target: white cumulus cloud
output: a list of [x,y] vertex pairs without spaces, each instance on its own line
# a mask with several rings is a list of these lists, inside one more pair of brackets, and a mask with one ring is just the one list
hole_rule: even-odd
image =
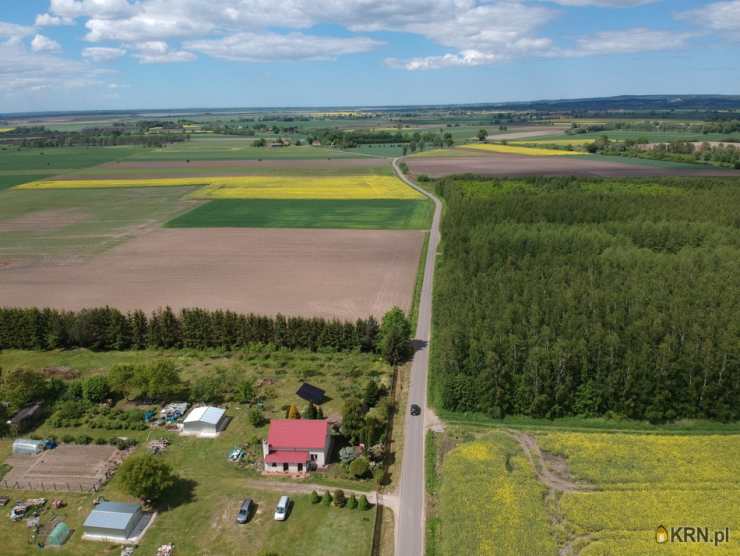
[[27,36],[34,33],[34,29],[30,27],[21,26],[16,24],[5,22],[0,21],[0,37],[6,38],[21,37]]
[[625,8],[654,3],[664,1],[662,0],[542,0],[566,6],[580,7],[589,6],[595,6],[609,8]]
[[91,47],[82,49],[82,56],[89,59],[93,62],[98,63],[109,63],[118,61],[121,58],[126,55],[127,50],[122,48],[102,47]]
[[221,39],[184,42],[183,48],[205,54],[212,57],[233,61],[258,62],[265,62],[333,59],[339,55],[358,53],[373,50],[386,43],[365,37],[339,38],[320,36],[311,36],[300,33],[282,35],[271,33],[260,34],[254,33],[238,33]]
[[134,44],[131,47],[139,52],[136,54],[132,54],[132,56],[139,59],[141,64],[150,63],[165,63],[192,62],[197,60],[197,56],[189,52],[171,50],[168,44],[162,41],[148,41]]
[[677,19],[691,22],[702,26],[712,30],[725,31],[733,31],[740,32],[740,0],[712,3],[690,11],[680,13],[676,15]]
[[642,52],[682,49],[686,47],[686,41],[694,35],[693,33],[656,30],[643,27],[615,31],[606,31],[580,37],[577,39],[575,49],[561,51],[561,55],[572,57],[579,57],[608,54],[632,54]]
[[61,17],[56,17],[47,13],[37,15],[35,21],[35,26],[40,27],[49,26],[76,25],[75,18]]
[[34,38],[31,43],[31,48],[33,52],[56,51],[61,51],[62,49],[61,45],[57,42],[43,35],[36,34]]

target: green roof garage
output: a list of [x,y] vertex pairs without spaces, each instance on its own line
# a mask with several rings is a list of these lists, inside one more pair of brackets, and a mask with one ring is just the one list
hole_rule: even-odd
[[103,501],[90,514],[83,525],[86,536],[95,539],[108,539],[122,541],[130,538],[144,515],[140,504],[111,502]]

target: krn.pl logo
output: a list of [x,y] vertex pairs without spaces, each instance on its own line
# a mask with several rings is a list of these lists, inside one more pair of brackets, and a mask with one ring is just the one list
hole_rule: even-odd
[[661,525],[657,528],[656,535],[656,539],[657,543],[664,543],[668,541],[668,533],[665,527]]

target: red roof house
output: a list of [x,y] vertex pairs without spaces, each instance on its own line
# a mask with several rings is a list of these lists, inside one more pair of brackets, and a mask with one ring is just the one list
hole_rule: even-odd
[[267,440],[263,442],[263,450],[265,473],[292,473],[309,471],[318,467],[323,467],[328,463],[331,443],[330,424],[324,420],[285,419],[271,421]]

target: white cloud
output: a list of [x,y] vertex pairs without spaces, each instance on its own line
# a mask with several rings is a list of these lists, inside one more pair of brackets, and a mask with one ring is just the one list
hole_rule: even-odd
[[212,57],[232,61],[263,62],[311,60],[324,60],[333,59],[337,56],[369,51],[386,44],[366,37],[339,38],[320,36],[310,36],[299,33],[284,35],[274,34],[238,33],[222,39],[184,42],[183,48],[205,54]]
[[17,37],[0,43],[0,75],[5,76],[0,81],[0,95],[7,96],[31,94],[51,90],[67,90],[99,86],[100,84],[85,63],[65,59],[53,54],[34,52],[26,48],[21,38]]
[[30,27],[21,26],[16,24],[5,22],[0,21],[0,37],[6,38],[21,37],[27,36],[34,33],[34,29]]
[[50,11],[59,16],[73,18],[84,16],[90,16],[111,19],[118,19],[133,16],[138,10],[138,6],[131,4],[126,0],[51,0]]
[[31,43],[31,47],[33,52],[56,51],[61,51],[62,49],[61,45],[57,42],[43,35],[36,34],[34,38]]
[[[552,39],[542,36],[542,28],[565,13],[555,6],[598,6],[606,8],[624,8],[656,2],[660,0],[323,0],[107,0],[51,0],[50,13],[63,18],[87,17],[85,39],[90,42],[115,41],[129,45],[156,44],[160,48],[131,46],[142,63],[186,62],[196,60],[194,51],[216,58],[247,62],[289,60],[330,60],[342,55],[373,50],[383,43],[362,35],[346,38],[310,36],[298,31],[322,24],[334,24],[356,34],[386,31],[419,35],[451,50],[446,55],[405,59],[389,58],[383,62],[386,66],[412,70],[505,63],[524,57],[585,56],[596,54],[638,52],[683,46],[688,37],[665,31],[632,30],[605,32],[577,40],[574,48],[554,47]],[[183,41],[183,50],[170,49],[167,42]],[[294,31],[283,35],[267,31],[275,27]],[[738,6],[739,0],[715,4]]]
[[625,8],[654,3],[664,1],[662,0],[540,0],[543,1],[547,1],[566,6],[582,7],[585,6],[595,6],[609,8]]
[[725,2],[718,2],[706,5],[691,11],[683,12],[676,15],[676,19],[688,21],[713,30],[724,31],[740,31],[740,0]]
[[641,52],[682,49],[686,47],[686,41],[694,35],[693,33],[654,30],[643,27],[614,31],[606,31],[584,36],[577,39],[575,49],[562,51],[556,54],[571,57],[582,57],[594,55],[613,54],[632,54]]
[[172,51],[167,43],[160,41],[150,41],[133,44],[131,47],[140,52],[137,54],[132,54],[132,56],[139,59],[141,64],[150,63],[167,63],[190,62],[197,60],[197,56],[189,52],[177,51]]
[[112,89],[116,89],[120,88],[123,89],[127,89],[131,88],[131,85],[124,84],[122,85],[114,83],[112,83],[108,85],[108,88]]
[[127,50],[122,48],[100,47],[91,47],[82,49],[82,56],[89,59],[93,62],[98,63],[109,63],[118,61],[122,57],[126,55]]
[[39,27],[48,26],[75,25],[76,21],[72,18],[64,17],[58,17],[52,16],[48,14],[40,14],[36,16],[35,22],[35,26]]

